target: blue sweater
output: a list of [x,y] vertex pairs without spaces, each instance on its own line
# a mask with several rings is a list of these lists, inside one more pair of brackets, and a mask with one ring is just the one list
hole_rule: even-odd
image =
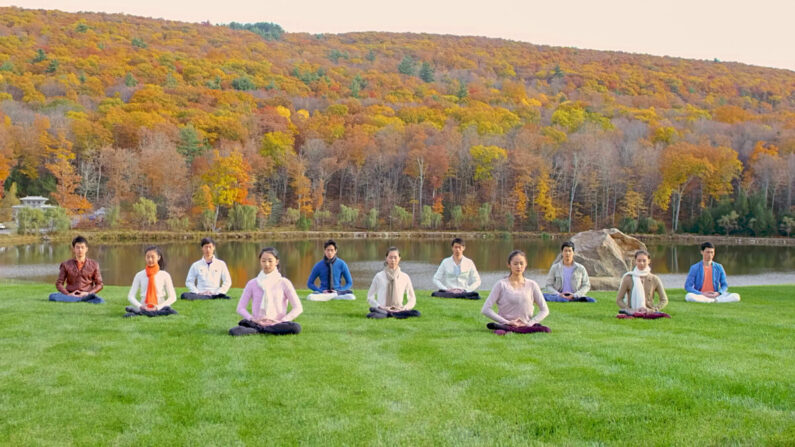
[[[691,266],[685,284],[685,288],[688,293],[701,294],[704,280],[704,271],[703,262],[699,262]],[[723,294],[727,292],[728,286],[725,271],[721,265],[713,261],[712,264],[712,273],[713,289],[718,293]]]
[[[307,287],[316,292],[322,292],[326,290],[342,290],[341,283],[341,279],[345,278],[345,289],[349,290],[353,288],[353,281],[347,265],[343,260],[337,258],[332,265],[333,287],[330,288],[328,279],[329,271],[325,259],[316,263],[311,272],[307,281]],[[320,286],[315,286],[315,279],[320,278]]]

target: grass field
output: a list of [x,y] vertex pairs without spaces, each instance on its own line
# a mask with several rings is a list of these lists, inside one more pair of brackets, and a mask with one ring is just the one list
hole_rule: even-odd
[[[719,305],[685,304],[682,290],[669,290],[671,320],[617,320],[613,293],[593,293],[599,303],[550,303],[551,314],[544,322],[553,333],[497,336],[487,331],[479,302],[430,298],[427,292],[417,294],[422,318],[406,320],[367,320],[363,292],[355,302],[304,303],[303,332],[297,336],[229,337],[226,331],[237,323],[236,301],[177,302],[178,316],[122,319],[127,287],[106,287],[101,294],[109,303],[101,305],[46,302],[51,284],[17,284],[0,285],[0,445],[492,445],[795,445],[795,299],[793,286],[733,288],[743,296],[742,303]],[[240,288],[229,293],[239,298]]]

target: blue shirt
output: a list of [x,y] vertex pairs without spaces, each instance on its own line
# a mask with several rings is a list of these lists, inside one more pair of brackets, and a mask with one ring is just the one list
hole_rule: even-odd
[[[704,277],[704,270],[703,261],[691,266],[685,284],[685,288],[688,293],[701,294],[702,292]],[[728,286],[725,272],[721,264],[712,261],[712,272],[713,288],[716,292],[723,294],[727,292]]]
[[[315,264],[311,272],[307,281],[307,287],[316,292],[322,292],[328,290],[342,290],[341,279],[345,278],[345,289],[349,290],[353,288],[353,281],[347,265],[343,260],[337,258],[332,265],[333,286],[330,288],[328,279],[329,275],[329,269],[324,259]],[[320,286],[315,286],[315,280],[320,278]]]

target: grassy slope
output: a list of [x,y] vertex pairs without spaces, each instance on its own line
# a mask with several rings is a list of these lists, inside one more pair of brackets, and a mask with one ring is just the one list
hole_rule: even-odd
[[234,301],[177,302],[180,315],[164,318],[121,319],[127,288],[109,287],[102,293],[109,305],[49,303],[45,299],[52,286],[11,284],[0,286],[0,439],[12,445],[149,445],[338,444],[503,445],[519,443],[582,444],[792,444],[795,440],[795,384],[792,286],[735,288],[744,296],[741,304],[713,305],[685,304],[682,291],[671,291],[670,320],[624,321],[613,318],[615,307],[612,293],[595,293],[599,304],[551,304],[550,334],[494,336],[485,330],[486,319],[478,314],[482,302],[431,299],[427,293],[418,294],[422,319],[373,321],[363,318],[366,308],[361,292],[356,302],[305,303],[301,336],[229,338],[225,331],[237,321]]

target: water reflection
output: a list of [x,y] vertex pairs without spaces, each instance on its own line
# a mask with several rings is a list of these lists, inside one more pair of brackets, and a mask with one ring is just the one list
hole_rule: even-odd
[[[431,278],[441,260],[450,255],[449,240],[390,240],[350,239],[338,241],[339,250],[338,255],[348,263],[357,289],[367,289],[374,274],[384,267],[382,263],[387,247],[394,245],[400,249],[402,258],[401,267],[411,276],[416,289],[433,289]],[[227,262],[235,287],[243,287],[246,281],[257,274],[259,267],[257,255],[262,246],[272,245],[280,251],[282,272],[299,288],[305,288],[306,279],[313,266],[323,255],[323,240],[302,240],[298,241],[240,241],[218,242],[217,256]],[[560,241],[518,239],[514,240],[477,240],[467,241],[466,255],[474,260],[483,278],[483,288],[489,288],[498,279],[507,274],[506,257],[511,250],[517,248],[526,251],[528,263],[528,276],[541,281],[559,251]],[[52,282],[57,278],[59,262],[72,257],[69,243],[37,243],[4,248],[0,253],[0,278],[13,278]],[[795,282],[795,247],[729,246],[717,249],[716,261],[722,263],[730,277],[738,275],[760,275],[777,271],[779,280]],[[144,248],[151,244],[91,244],[88,256],[99,261],[105,282],[112,285],[129,285],[135,273],[144,267]],[[689,266],[701,259],[698,246],[658,244],[649,246],[654,272],[677,279],[687,273]],[[178,287],[184,286],[184,279],[191,264],[202,256],[198,242],[171,242],[160,244],[167,262],[166,268],[172,275]]]

